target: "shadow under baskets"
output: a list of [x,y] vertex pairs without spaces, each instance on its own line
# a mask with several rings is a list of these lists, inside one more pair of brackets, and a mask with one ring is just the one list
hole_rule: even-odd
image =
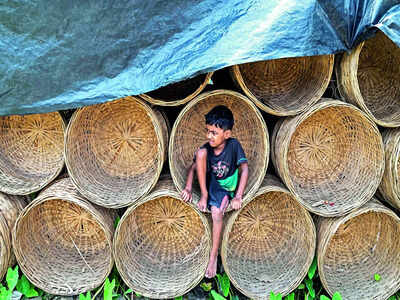
[[[319,276],[324,287],[331,296],[336,292],[340,292],[342,299],[350,300],[369,299],[386,300],[400,288],[400,219],[389,209],[385,207],[374,198],[357,210],[345,216],[337,218],[327,218],[319,217],[317,221],[318,243],[317,252]],[[380,280],[375,280],[376,274],[380,276]]]
[[16,262],[14,254],[12,248],[12,230],[17,219],[20,213],[23,209],[28,203],[28,196],[20,196],[8,195],[0,192],[0,280],[2,280],[7,271],[8,267],[13,267]]
[[[205,115],[214,107],[218,105],[225,105],[232,111],[235,123],[232,132],[232,136],[238,140],[241,144],[248,160],[249,172],[248,182],[245,191],[243,202],[249,201],[260,185],[266,173],[269,156],[269,138],[266,124],[261,114],[255,105],[246,97],[236,92],[225,90],[217,90],[210,92],[201,94],[184,107],[177,118],[172,129],[169,147],[169,162],[171,174],[175,185],[180,192],[185,187],[188,170],[193,161],[194,155],[198,148],[207,142],[206,134]],[[200,193],[200,189],[196,180],[193,185],[193,189]],[[232,210],[229,206],[227,210]]]
[[191,100],[200,93],[201,93],[210,81],[212,76],[213,72],[205,74],[202,74],[195,77],[178,82],[170,84],[153,91],[140,95],[140,97],[149,102],[156,105],[165,106],[175,106],[185,104]]
[[76,295],[93,289],[101,285],[110,272],[113,266],[112,249],[112,240],[114,219],[115,215],[113,211],[93,205],[79,194],[69,178],[58,180],[46,189],[32,202],[25,208],[17,220],[13,232],[13,245],[16,258],[21,270],[33,284],[48,293],[56,295]]
[[267,175],[253,200],[246,205],[240,210],[232,213],[227,222],[224,230],[221,253],[224,269],[237,289],[251,299],[269,299],[270,292],[280,293],[284,296],[296,288],[304,278],[314,258],[316,243],[316,234],[314,224],[308,211],[299,204],[285,187],[274,177]]
[[273,115],[282,116],[295,115],[307,109],[320,99],[328,86],[332,74],[334,61],[334,55],[323,55],[317,56],[286,58],[255,62],[232,66],[231,73],[235,81],[248,97],[261,109]]
[[76,111],[71,119],[66,133],[65,152],[66,165],[71,178],[81,194],[91,201],[102,206],[112,208],[118,208],[130,205],[139,198],[148,193],[158,180],[165,158],[168,136],[167,127],[164,119],[160,113],[156,113],[142,100],[132,97],[126,97],[107,103],[85,107]]
[[272,160],[280,177],[299,202],[312,212],[316,214],[329,217],[343,215],[359,207],[371,199],[377,189],[382,177],[384,169],[384,150],[381,136],[375,123],[365,114],[353,105],[332,99],[324,99],[302,114],[294,117],[280,120],[275,126],[272,138]]
[[[168,178],[162,178],[151,193],[127,209],[120,221],[114,237],[114,255],[117,269],[125,283],[133,290],[146,297],[158,299],[174,298],[184,294],[197,285],[204,276],[209,259],[211,244],[211,234],[209,224],[205,216],[196,209],[193,204],[184,203],[173,185],[172,180]],[[194,197],[199,197],[194,193]]]
[[61,115],[57,111],[52,113],[25,115],[16,115],[0,117],[0,191],[8,194],[19,195],[26,195],[41,189],[51,182],[61,171],[64,165],[64,157],[63,152],[65,123]]
[[375,37],[361,43],[352,51],[343,55],[341,62],[337,65],[336,72],[338,80],[338,88],[340,93],[344,100],[348,101],[358,106],[365,112],[379,125],[386,127],[400,127],[400,48],[383,33],[379,31]]

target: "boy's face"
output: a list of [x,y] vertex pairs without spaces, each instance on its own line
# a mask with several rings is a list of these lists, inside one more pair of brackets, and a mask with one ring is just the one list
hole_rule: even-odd
[[231,135],[231,130],[224,130],[221,128],[217,127],[213,125],[206,124],[207,138],[211,147],[216,148],[220,146],[225,143],[225,140],[229,138]]

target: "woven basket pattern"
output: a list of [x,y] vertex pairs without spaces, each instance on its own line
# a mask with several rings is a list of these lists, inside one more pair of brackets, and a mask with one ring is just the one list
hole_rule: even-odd
[[357,105],[372,118],[377,124],[387,127],[396,127],[400,126],[400,70],[398,66],[400,62],[400,48],[380,31],[375,37],[359,44],[355,49],[348,54],[344,54],[342,59],[336,70],[338,81],[338,86],[340,94],[345,100]]
[[[169,149],[169,160],[171,175],[176,186],[179,191],[183,189],[185,185],[187,173],[190,166],[193,161],[194,154],[198,148],[207,142],[205,130],[205,120],[204,115],[210,111],[214,106],[221,105],[225,105],[230,108],[233,114],[235,122],[232,133],[233,137],[237,138],[243,148],[249,163],[249,177],[243,200],[245,202],[249,201],[260,185],[265,175],[269,157],[269,139],[266,125],[259,111],[249,99],[238,93],[226,90],[219,90],[201,94],[188,104],[180,113],[174,124],[171,134]],[[194,183],[194,190],[200,191],[198,185]]]
[[384,200],[391,204],[394,208],[400,209],[400,128],[394,129],[387,129],[383,131],[382,136],[384,144],[385,154],[385,168],[382,180],[378,188],[379,194]]
[[[135,291],[147,297],[161,299],[177,297],[184,294],[197,285],[204,275],[208,263],[211,244],[211,234],[208,222],[205,216],[196,210],[193,205],[182,202],[170,178],[162,178],[152,192],[129,208],[122,217],[116,231],[114,239],[114,256],[118,270],[125,283]],[[195,193],[194,197],[199,198]]]
[[65,124],[63,119],[60,114],[56,112],[51,113],[26,115],[22,116],[17,115],[0,117],[0,189],[3,193],[18,195],[25,195],[41,189],[54,179],[61,171],[64,164],[63,148]]
[[273,160],[278,173],[289,189],[308,210],[322,216],[337,216],[345,214],[360,206],[372,198],[382,178],[384,167],[384,152],[381,136],[374,122],[367,117],[363,112],[350,104],[330,99],[325,99],[301,115],[278,122],[275,127],[272,139],[274,155]]
[[202,74],[198,76],[162,87],[156,90],[140,95],[140,97],[149,102],[156,105],[165,106],[174,106],[181,105],[188,102],[202,92],[209,82],[212,76],[213,72],[205,74]]
[[[400,219],[390,210],[386,208],[374,198],[361,208],[343,217],[335,218],[321,218],[317,221],[318,237],[318,268],[321,281],[324,287],[330,295],[337,291],[341,294],[342,298],[347,300],[372,299],[386,299],[397,291],[400,287],[400,239],[399,235],[400,229]],[[378,282],[374,280],[374,274],[379,274],[381,278]]]
[[268,175],[264,180],[254,199],[239,211],[232,213],[225,226],[222,244],[221,253],[224,268],[234,285],[244,294],[252,299],[268,299],[271,291],[286,295],[300,284],[306,274],[314,256],[316,244],[316,234],[313,222],[308,211],[301,206],[284,186],[275,178]]
[[16,196],[0,193],[0,280],[6,274],[8,267],[12,267],[16,263],[15,257],[13,253],[12,246],[12,239],[11,232],[19,214],[28,203],[28,197],[22,196]]
[[233,66],[231,71],[234,79],[247,96],[261,109],[269,113],[280,116],[295,115],[307,109],[320,99],[327,87],[332,74],[334,62],[334,55],[317,56],[286,58],[256,62]]
[[155,184],[160,174],[165,157],[166,142],[169,134],[163,130],[167,128],[161,115],[155,113],[142,101],[133,97],[127,97],[103,104],[85,107],[76,111],[71,119],[66,133],[65,152],[67,169],[74,183],[80,192],[89,200],[99,205],[111,208],[117,208],[129,205],[148,192]]
[[45,190],[32,202],[26,207],[17,220],[13,233],[13,246],[18,263],[23,272],[32,283],[50,294],[61,295],[76,295],[100,286],[110,272],[113,266],[112,247],[113,226],[115,215],[113,211],[93,205],[79,194],[69,177],[58,181]]

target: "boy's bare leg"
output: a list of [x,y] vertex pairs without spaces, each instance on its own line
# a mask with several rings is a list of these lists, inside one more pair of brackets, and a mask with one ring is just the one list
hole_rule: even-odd
[[207,160],[207,150],[205,149],[199,149],[196,154],[196,166],[197,176],[201,191],[201,197],[199,202],[197,205],[200,211],[206,211],[208,194],[206,183]]
[[225,196],[221,204],[221,208],[213,206],[211,208],[212,218],[213,222],[212,229],[212,247],[209,261],[205,275],[205,277],[210,278],[214,277],[216,275],[218,251],[221,239],[221,234],[223,226],[223,219],[224,211],[226,208],[228,201],[228,196]]

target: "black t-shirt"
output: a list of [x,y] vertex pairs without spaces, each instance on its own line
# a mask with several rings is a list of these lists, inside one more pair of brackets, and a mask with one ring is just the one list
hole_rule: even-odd
[[240,142],[234,138],[230,138],[226,140],[225,147],[219,155],[214,155],[214,150],[208,143],[204,144],[201,148],[207,149],[207,174],[206,178],[208,191],[208,206],[215,206],[220,207],[223,198],[228,195],[229,199],[232,199],[238,183],[238,167],[241,163],[248,162]]

